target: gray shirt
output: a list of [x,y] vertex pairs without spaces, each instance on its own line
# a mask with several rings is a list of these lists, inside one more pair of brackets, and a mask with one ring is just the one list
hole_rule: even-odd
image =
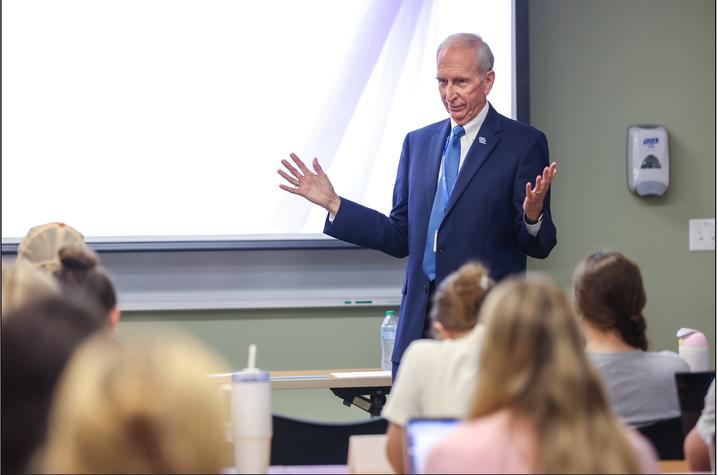
[[690,372],[688,364],[676,354],[668,351],[656,352],[645,352],[640,349],[631,352],[609,353],[587,353],[603,379],[613,412],[631,426],[638,427],[648,425],[663,419],[680,417],[680,409],[674,375],[677,372]]
[[701,437],[709,447],[713,444],[716,432],[715,408],[716,402],[716,396],[715,391],[716,381],[714,379],[709,388],[705,398],[705,403],[700,417],[697,423],[697,431]]

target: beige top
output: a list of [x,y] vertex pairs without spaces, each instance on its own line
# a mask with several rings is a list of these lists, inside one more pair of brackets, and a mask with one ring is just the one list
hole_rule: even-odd
[[462,418],[466,415],[475,394],[478,377],[479,352],[484,330],[482,325],[478,325],[467,336],[453,340],[417,340],[411,343],[404,354],[392,388],[382,412],[382,416],[394,424],[404,426],[411,418],[444,417],[455,417]]

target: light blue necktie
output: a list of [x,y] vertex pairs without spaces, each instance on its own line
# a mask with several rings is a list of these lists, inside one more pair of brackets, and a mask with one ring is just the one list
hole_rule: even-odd
[[439,228],[443,219],[446,207],[458,175],[461,148],[460,139],[465,133],[464,127],[458,125],[453,129],[443,157],[443,173],[440,173],[440,178],[433,203],[426,235],[426,240],[422,268],[429,280],[435,280],[436,275],[436,254],[434,248],[434,242]]

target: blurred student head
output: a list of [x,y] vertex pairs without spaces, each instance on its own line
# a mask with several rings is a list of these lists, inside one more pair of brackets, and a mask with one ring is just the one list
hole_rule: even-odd
[[85,247],[85,243],[83,235],[67,224],[58,222],[51,222],[31,228],[26,236],[20,243],[18,247],[18,261],[23,261],[28,262],[42,269],[53,271],[60,267],[60,263],[58,255],[60,249],[66,246],[76,246]]
[[224,366],[208,349],[186,336],[166,334],[152,341],[130,341],[121,348],[106,345],[106,335],[99,336],[81,347],[73,358],[59,386],[50,421],[48,445],[44,461],[45,471],[67,473],[220,473],[225,459],[224,427],[225,415],[218,386],[206,375],[224,370]]
[[[578,264],[573,277],[574,305],[577,313],[591,329],[604,333],[613,333],[630,346],[647,351],[646,322],[642,313],[647,301],[639,266],[632,260],[618,252],[597,252],[585,258]],[[586,335],[590,337],[590,331]]]
[[99,267],[99,260],[95,252],[85,246],[65,246],[59,250],[58,255],[60,267],[53,272],[55,276],[65,288],[77,288],[87,293],[90,298],[96,299],[107,316],[107,321],[110,328],[115,328],[120,319],[120,312],[114,287],[106,272]]
[[470,418],[479,418],[504,409],[529,422],[535,433],[536,448],[533,473],[636,473],[639,469],[634,453],[622,427],[610,411],[604,390],[597,374],[585,355],[581,333],[567,298],[559,287],[547,277],[530,274],[505,280],[494,289],[482,309],[480,317],[487,327],[481,354],[478,389]]
[[62,297],[54,296],[31,301],[12,312],[3,320],[1,374],[2,384],[2,473],[18,473],[25,470],[34,471],[28,464],[45,439],[48,412],[53,392],[63,370],[72,353],[83,340],[104,328],[104,319],[100,310],[78,296],[67,295]]
[[487,294],[494,284],[486,268],[478,262],[470,262],[465,264],[442,281],[437,290],[430,315],[433,331],[438,338],[454,338],[464,335],[473,329],[477,323],[479,315],[479,310]]
[[31,301],[54,295],[60,295],[58,282],[50,275],[25,262],[17,262],[2,266],[2,316],[12,313],[23,305]]

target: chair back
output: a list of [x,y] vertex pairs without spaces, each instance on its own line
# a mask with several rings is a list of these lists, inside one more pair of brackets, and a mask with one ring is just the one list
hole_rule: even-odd
[[354,435],[377,434],[384,434],[387,429],[387,421],[382,418],[373,418],[355,422],[341,423],[312,421],[273,414],[273,431],[271,447],[271,465],[340,465],[347,464],[349,441],[350,436]]
[[665,419],[657,422],[650,425],[637,428],[638,431],[652,443],[656,450],[659,460],[678,460],[684,458],[683,445],[683,431],[681,417],[674,417],[676,418]]
[[715,377],[715,371],[690,372],[674,373],[675,381],[681,413],[683,433],[687,435],[696,424],[700,416],[703,409],[706,395],[711,384]]

